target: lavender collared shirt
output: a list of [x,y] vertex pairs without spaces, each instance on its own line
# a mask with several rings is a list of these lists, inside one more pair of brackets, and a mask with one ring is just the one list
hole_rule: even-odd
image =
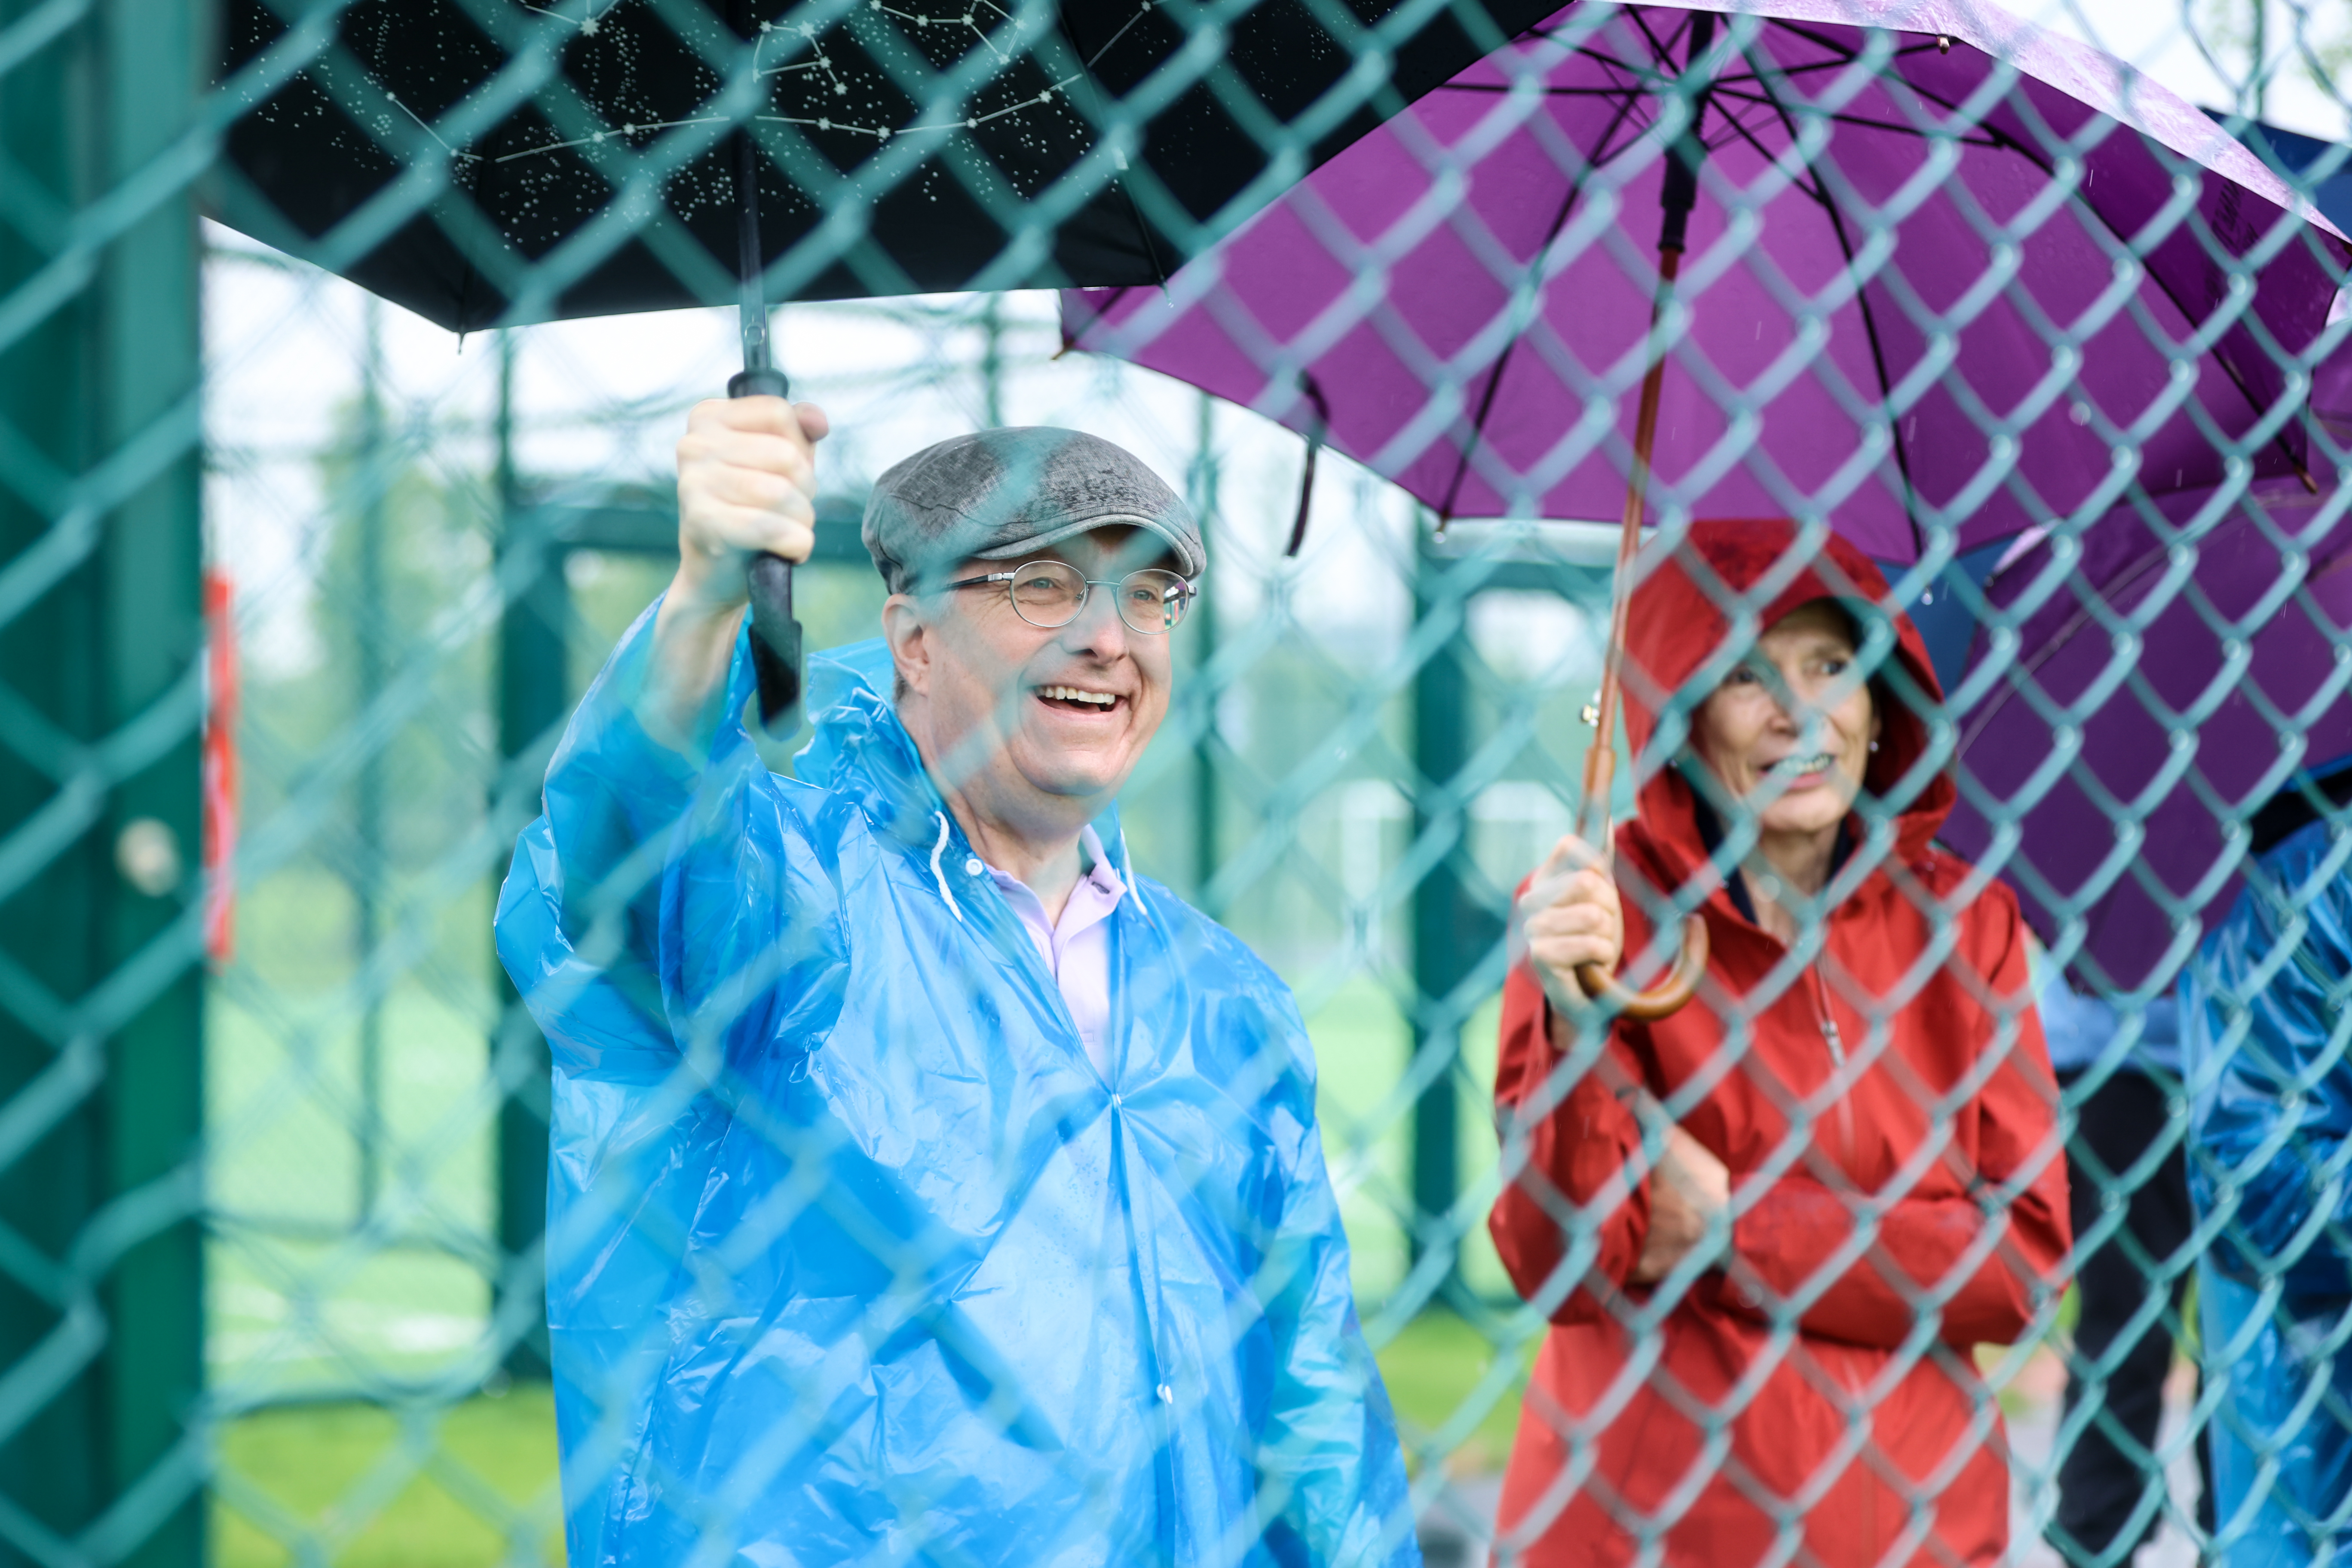
[[1054,976],[1087,1054],[1107,1082],[1112,1076],[1109,1037],[1109,917],[1127,889],[1112,868],[1092,826],[1082,829],[1079,842],[1084,869],[1064,906],[1058,923],[1048,922],[1041,900],[1024,882],[990,865],[985,869],[1022,922],[1049,973]]

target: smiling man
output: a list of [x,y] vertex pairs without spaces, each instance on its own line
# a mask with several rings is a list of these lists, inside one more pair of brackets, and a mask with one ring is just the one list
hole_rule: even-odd
[[881,639],[819,658],[810,672],[816,735],[787,780],[761,766],[740,719],[753,684],[743,627],[746,564],[757,551],[807,557],[821,413],[759,397],[698,406],[679,448],[680,570],[627,636],[574,716],[499,903],[499,949],[554,1053],[548,1303],[573,1563],[1343,1563],[1416,1562],[1404,1472],[1386,1398],[1353,1313],[1347,1250],[1315,1130],[1312,1057],[1287,989],[1232,936],[1133,870],[1112,804],[1168,710],[1177,634],[1204,562],[1195,522],[1150,468],[1112,444],[1064,429],[992,430],[931,447],[886,472],[873,490],[863,537],[889,589]]

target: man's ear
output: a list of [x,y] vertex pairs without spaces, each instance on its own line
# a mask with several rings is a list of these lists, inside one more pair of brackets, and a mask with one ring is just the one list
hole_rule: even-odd
[[883,635],[891,650],[899,684],[906,690],[927,693],[931,648],[928,625],[915,596],[898,593],[887,599],[882,610]]

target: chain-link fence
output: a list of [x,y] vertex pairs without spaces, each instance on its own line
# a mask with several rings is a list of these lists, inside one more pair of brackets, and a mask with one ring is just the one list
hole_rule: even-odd
[[[2352,1512],[2347,898],[2338,817],[2351,752],[2343,148],[2258,121],[2268,101],[2330,132],[2347,26],[2299,4],[2167,13],[2232,93],[2211,115],[2046,26],[1990,7],[1234,2],[924,7],[688,0],[0,0],[0,1557],[62,1563],[1933,1562],[2322,1561]],[[1038,426],[1118,442],[1173,493],[1092,513],[1150,546],[1131,560],[954,495],[1012,553],[910,561],[895,599],[860,530],[914,528],[903,458],[967,433]],[[807,688],[772,725],[762,630],[684,700],[684,611],[713,518],[808,521],[793,588]],[[798,500],[680,488],[689,411],[778,369],[832,424]],[[1629,986],[1696,979],[1679,1009],[1605,990],[1608,921],[1555,845],[1612,820]],[[1058,494],[1055,463],[1003,447],[1000,500]]]

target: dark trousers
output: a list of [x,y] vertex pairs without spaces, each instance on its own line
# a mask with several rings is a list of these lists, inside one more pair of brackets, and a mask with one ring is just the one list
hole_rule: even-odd
[[[2131,1548],[2105,1558],[2151,1489],[2160,1497],[2167,1482],[2154,1454],[2163,1409],[2162,1388],[2174,1357],[2173,1336],[2164,1318],[2153,1320],[2116,1360],[2101,1392],[2104,1412],[2082,1432],[2063,1461],[2059,1476],[2060,1500],[2052,1539],[2072,1561],[2123,1563],[2161,1526],[2158,1511]],[[2142,1269],[2172,1264],[2179,1269],[2170,1281],[2170,1305],[2177,1313],[2191,1273],[2179,1254],[2195,1228],[2183,1152],[2177,1145],[2127,1196],[2125,1223],[2100,1247],[2074,1258],[2079,1312],[2065,1408],[2070,1418],[2093,1388],[2087,1369],[2109,1357],[2158,1281]],[[2142,1072],[2116,1071],[2078,1107],[2076,1131],[2068,1149],[2072,1220],[2078,1239],[2089,1234],[2103,1216],[2104,1194],[2135,1166],[2167,1128],[2167,1090]],[[2203,1488],[2198,1520],[2207,1532],[2212,1528],[2211,1473],[2208,1440],[2200,1430],[2196,1452]],[[2060,1080],[2071,1088],[2078,1074],[2065,1073]]]

